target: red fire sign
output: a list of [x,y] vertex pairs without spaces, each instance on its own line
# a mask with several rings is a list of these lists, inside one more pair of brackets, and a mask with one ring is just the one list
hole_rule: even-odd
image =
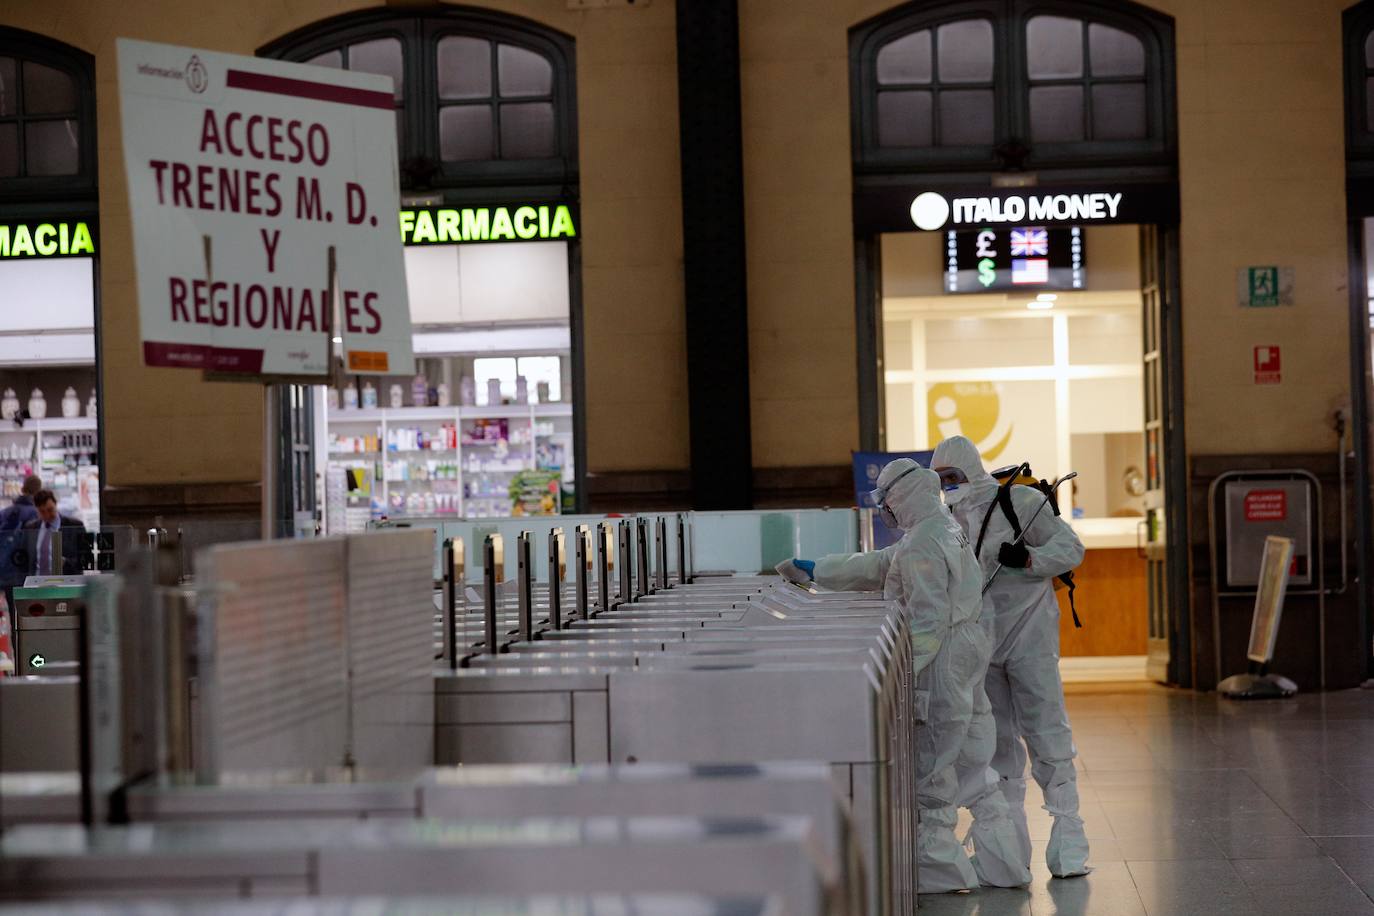
[[1281,368],[1280,347],[1276,345],[1254,346],[1254,384],[1279,384],[1281,380]]
[[1245,495],[1244,506],[1246,522],[1283,521],[1287,518],[1286,492],[1282,490],[1252,490]]

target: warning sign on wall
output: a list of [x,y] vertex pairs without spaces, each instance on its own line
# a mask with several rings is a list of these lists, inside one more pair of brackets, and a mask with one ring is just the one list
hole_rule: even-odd
[[1281,380],[1281,365],[1280,348],[1276,345],[1254,346],[1253,364],[1255,384],[1279,384]]
[[1245,518],[1247,522],[1270,521],[1284,521],[1287,517],[1287,495],[1285,491],[1273,489],[1250,490],[1245,496],[1244,503]]

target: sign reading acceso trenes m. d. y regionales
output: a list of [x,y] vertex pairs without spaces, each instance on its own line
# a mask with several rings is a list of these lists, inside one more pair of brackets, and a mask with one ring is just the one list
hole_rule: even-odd
[[[392,84],[384,77],[119,38],[117,45],[125,162],[133,224],[144,363],[244,374],[322,376],[329,371],[330,337],[342,337],[347,370],[408,375],[414,371],[403,253],[395,222],[399,204]],[[331,295],[331,248],[336,289]]]

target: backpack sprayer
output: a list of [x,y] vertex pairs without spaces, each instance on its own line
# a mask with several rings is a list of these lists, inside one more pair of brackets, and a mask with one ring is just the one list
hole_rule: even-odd
[[[1048,484],[1044,498],[1030,519],[1024,526],[1013,542],[1013,546],[1021,544],[1041,511],[1054,500],[1057,489],[1065,482],[1078,476],[1077,471],[1072,471]],[[986,592],[1003,568],[1003,564],[999,562],[991,575],[983,586],[982,593]],[[1001,486],[1007,489],[1015,483],[1019,473],[1013,473]],[[1017,471],[1027,467],[1023,464]]]

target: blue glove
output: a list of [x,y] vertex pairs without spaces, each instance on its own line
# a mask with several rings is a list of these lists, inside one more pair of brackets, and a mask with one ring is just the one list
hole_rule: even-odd
[[792,563],[806,574],[808,578],[814,581],[815,575],[815,561],[793,558]]
[[815,562],[799,559],[790,559],[780,562],[775,568],[776,572],[789,582],[805,587],[810,587],[805,584],[814,581]]

